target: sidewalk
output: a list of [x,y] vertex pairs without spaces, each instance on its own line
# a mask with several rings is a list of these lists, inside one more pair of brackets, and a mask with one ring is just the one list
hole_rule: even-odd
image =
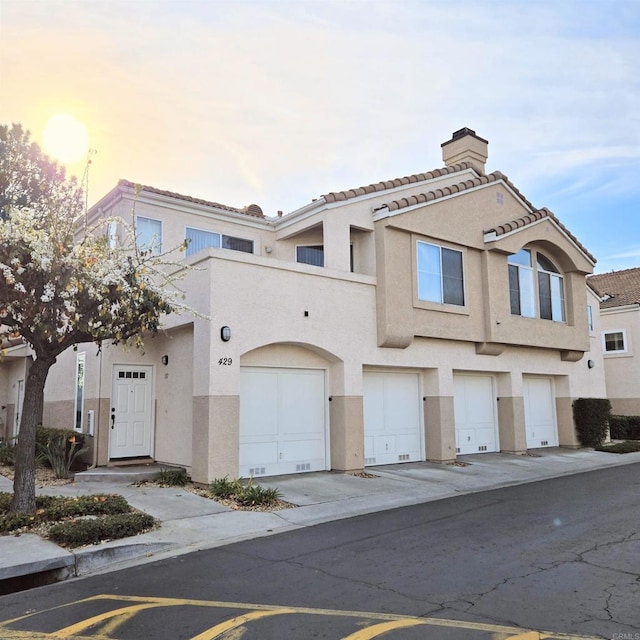
[[[0,581],[51,571],[59,572],[58,579],[120,568],[149,560],[274,534],[344,518],[466,494],[610,467],[640,462],[640,452],[619,455],[601,452],[553,448],[541,450],[530,456],[503,454],[480,454],[462,457],[466,466],[444,465],[423,462],[366,468],[372,478],[325,472],[260,479],[259,485],[278,488],[284,500],[297,507],[272,512],[238,511],[191,493],[179,487],[162,488],[151,485],[136,486],[118,481],[119,473],[93,480],[39,489],[42,494],[74,496],[84,494],[117,493],[125,497],[132,506],[152,515],[163,523],[160,528],[146,534],[71,551],[66,550],[33,534],[0,536]],[[12,482],[0,475],[0,491],[12,491]]]

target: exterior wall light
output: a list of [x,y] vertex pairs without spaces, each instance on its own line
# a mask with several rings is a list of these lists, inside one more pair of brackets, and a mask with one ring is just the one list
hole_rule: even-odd
[[169,361],[169,357],[168,355],[164,355],[161,357],[161,361],[163,365],[167,366]]
[[595,364],[595,362],[591,359],[587,361],[587,365],[589,369],[590,369],[594,368]]
[[231,331],[229,326],[222,326],[220,330],[220,335],[221,339],[223,342],[227,342],[230,340],[231,336]]

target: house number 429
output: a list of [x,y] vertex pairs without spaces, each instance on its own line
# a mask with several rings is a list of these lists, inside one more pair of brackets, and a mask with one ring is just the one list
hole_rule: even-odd
[[224,366],[228,366],[232,364],[232,358],[229,357],[219,358],[218,364]]

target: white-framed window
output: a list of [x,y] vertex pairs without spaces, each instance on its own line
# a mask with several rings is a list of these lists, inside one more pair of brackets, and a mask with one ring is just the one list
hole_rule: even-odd
[[107,241],[109,249],[115,249],[117,245],[118,237],[118,223],[112,220],[108,223],[107,230]]
[[566,318],[563,276],[551,260],[543,254],[538,252],[533,252],[527,249],[522,249],[508,258],[508,267],[511,314],[526,317],[538,317],[559,322],[564,322]]
[[518,315],[526,317],[535,317],[535,301],[534,276],[531,253],[529,250],[523,249],[517,253],[509,256],[508,261],[509,278],[510,300],[511,314]]
[[186,256],[188,257],[206,248],[224,248],[249,253],[254,253],[254,242],[250,240],[195,228],[187,227],[185,231],[185,237],[187,241]]
[[540,317],[558,322],[565,322],[565,317],[564,283],[563,277],[555,265],[543,253],[537,253],[538,294],[540,309]]
[[84,420],[84,398],[85,376],[85,352],[77,353],[76,360],[76,375],[74,413],[74,430],[82,432]]
[[418,300],[463,306],[465,305],[464,294],[463,255],[461,251],[417,240],[416,252]]
[[150,250],[155,254],[161,253],[162,249],[162,225],[161,221],[141,216],[136,216],[136,243],[139,248],[145,250]]
[[588,327],[590,332],[594,332],[593,313],[593,309],[591,305],[587,305],[587,313]]
[[622,329],[620,330],[603,332],[603,347],[605,354],[626,353],[627,351],[626,330]]
[[323,245],[300,245],[296,247],[296,262],[315,266],[324,267],[324,249]]

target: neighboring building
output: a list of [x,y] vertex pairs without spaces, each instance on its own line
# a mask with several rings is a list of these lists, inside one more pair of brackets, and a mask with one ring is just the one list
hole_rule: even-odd
[[635,355],[635,348],[640,348],[640,267],[590,276],[588,282],[598,290],[602,298],[600,309],[602,328],[602,347],[606,377],[607,397],[611,400],[613,413],[623,415],[640,415],[640,355]]
[[[577,446],[571,404],[577,397],[606,397],[599,332],[598,298],[585,281],[596,260],[548,209],[536,209],[501,172],[485,173],[488,142],[464,128],[442,145],[444,168],[325,195],[288,214],[266,218],[257,205],[238,209],[144,186],[136,197],[134,184],[123,181],[91,209],[88,216],[135,216],[141,245],[168,248],[190,239],[185,260],[194,267],[183,282],[187,302],[200,315],[168,317],[165,333],[147,341],[144,354],[106,346],[98,356],[94,345],[84,345],[61,356],[46,384],[44,421],[48,426],[73,427],[92,433],[94,462],[101,466],[143,458],[186,467],[194,480],[203,483],[220,476],[263,476],[322,470],[354,471],[369,466],[424,460],[451,462],[459,455],[497,451],[521,453],[532,447]],[[9,361],[0,365],[0,382],[13,417],[21,369]],[[589,328],[588,307],[594,324]]]

